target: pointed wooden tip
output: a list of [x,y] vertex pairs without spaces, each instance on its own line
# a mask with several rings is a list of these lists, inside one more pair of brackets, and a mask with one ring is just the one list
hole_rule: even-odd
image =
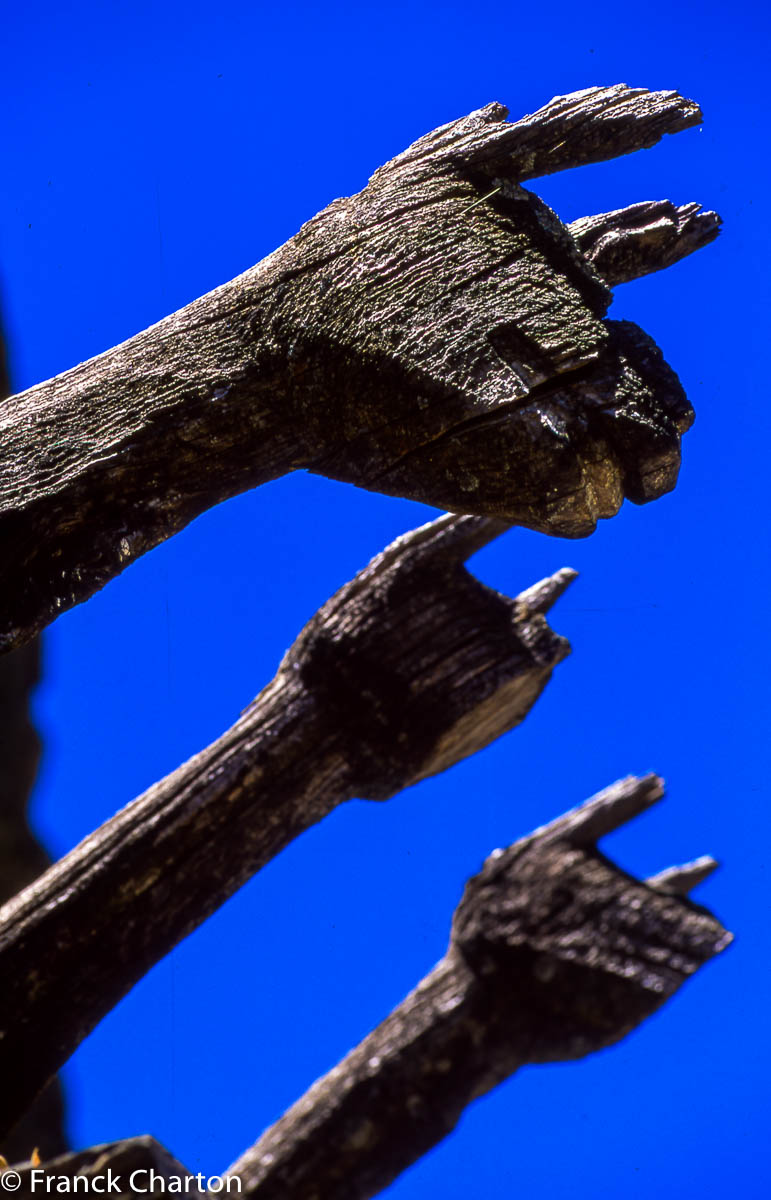
[[688,863],[670,867],[650,877],[645,881],[649,887],[660,892],[675,895],[687,895],[694,888],[704,881],[718,868],[719,864],[715,859],[709,856],[702,856]]

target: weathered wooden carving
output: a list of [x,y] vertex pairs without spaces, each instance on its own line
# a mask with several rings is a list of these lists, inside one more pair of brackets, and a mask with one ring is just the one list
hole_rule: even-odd
[[0,910],[0,1072],[16,1083],[0,1092],[0,1137],[88,1033],[146,971],[301,832],[352,796],[381,800],[475,752],[524,718],[570,646],[548,627],[544,615],[576,575],[566,568],[510,600],[477,582],[463,566],[464,560],[505,528],[486,518],[445,516],[396,540],[322,607],[286,654],[274,679],[221,738],[116,815]]
[[632,324],[605,320],[613,283],[665,266],[715,237],[720,220],[692,205],[646,204],[565,226],[522,182],[543,174],[637,150],[700,121],[699,108],[674,92],[652,93],[619,85],[560,97],[532,115],[508,124],[505,107],[496,103],[432,132],[378,170],[360,194],[334,202],[261,264],[116,348],[7,401],[0,415],[0,552],[5,578],[0,605],[0,649],[23,642],[62,611],[85,599],[133,560],[227,497],[299,468],[458,512],[490,516],[562,536],[584,536],[628,498],[641,504],[673,488],[691,409],[677,379],[650,338]]

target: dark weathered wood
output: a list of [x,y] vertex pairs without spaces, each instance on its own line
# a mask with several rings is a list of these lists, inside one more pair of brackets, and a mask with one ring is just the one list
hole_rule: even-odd
[[[31,717],[29,700],[40,678],[41,638],[37,638],[0,658],[0,903],[5,902],[49,867],[51,859],[33,832],[28,821],[27,808],[37,773],[41,747],[40,739]],[[61,1153],[68,1147],[64,1129],[64,1107],[61,1086],[55,1079],[35,1101],[13,1133],[4,1140],[2,1149],[9,1158],[21,1157],[37,1145],[48,1155]],[[4,400],[10,391],[2,335],[0,331],[0,400]]]
[[581,252],[608,285],[615,286],[671,265],[714,240],[719,233],[721,221],[716,213],[710,211],[702,212],[698,203],[675,206],[671,201],[647,201],[623,209],[579,219],[567,227]]
[[732,939],[709,912],[682,897],[717,864],[707,858],[640,883],[617,868],[595,848],[595,841],[661,797],[661,781],[650,776],[620,781],[578,809],[487,859],[480,873],[469,881],[454,917],[449,951],[439,964],[375,1031],[313,1087],[224,1174],[237,1174],[251,1200],[367,1200],[454,1128],[465,1106],[525,1064],[576,1059],[617,1042],[666,1001],[688,977]]
[[[12,1159],[11,1180],[18,1186],[4,1188],[20,1199],[67,1193],[118,1197],[133,1200],[140,1195],[160,1195],[166,1191],[199,1197],[206,1194],[207,1176],[190,1172],[151,1136],[143,1135],[136,1137],[95,1146],[55,1157],[44,1155],[41,1163],[33,1163],[27,1155],[23,1160]],[[230,1195],[238,1194],[233,1185]]]
[[[520,184],[526,178],[640,149],[700,121],[699,107],[672,92],[653,93],[620,85],[564,96],[513,125],[495,103],[426,136],[376,172],[362,193],[333,203],[258,266],[125,343],[10,400],[0,417],[0,563],[0,649],[20,643],[208,507],[234,494],[300,467],[390,494],[409,497],[454,511],[488,515],[561,536],[583,536],[627,498],[644,503],[675,486],[681,435],[693,417],[680,385],[653,343],[636,327],[603,320],[612,295],[553,212]],[[677,242],[682,252],[698,243],[682,236]]]
[[[40,677],[40,640],[35,640],[0,659],[0,902],[12,896],[49,865],[50,860],[30,829],[27,821],[26,808],[37,772],[41,748],[39,737],[30,717],[30,696]],[[0,408],[7,398],[9,389],[2,332],[0,332]]]
[[225,735],[119,813],[0,911],[0,1077],[16,1081],[0,1092],[0,1136],[100,1019],[144,973],[293,838],[351,796],[381,800],[475,752],[524,718],[570,646],[550,629],[543,615],[576,575],[566,568],[512,600],[483,586],[462,566],[465,559],[505,528],[491,519],[445,516],[398,539],[319,610],[284,657],[276,676]]
[[[621,780],[583,805],[504,850],[496,850],[467,885],[453,920],[450,946],[444,958],[394,1012],[221,1176],[224,1191],[258,1200],[367,1200],[453,1129],[465,1107],[523,1065],[579,1058],[617,1042],[663,1004],[701,965],[728,945],[732,937],[708,911],[690,902],[686,895],[718,865],[707,856],[639,882],[618,869],[596,847],[596,841],[660,799],[664,791],[657,776]],[[112,1178],[116,1195],[130,1195],[131,1171],[154,1171],[168,1183],[174,1177],[193,1195],[206,1181],[188,1171],[152,1138],[137,1137],[75,1153],[41,1165],[33,1192],[31,1163],[20,1163],[18,1196],[40,1194],[47,1178]]]

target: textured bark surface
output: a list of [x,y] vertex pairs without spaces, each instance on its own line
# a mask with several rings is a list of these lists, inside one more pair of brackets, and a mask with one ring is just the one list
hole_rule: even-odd
[[717,865],[707,857],[640,883],[617,868],[595,846],[596,840],[662,796],[660,779],[649,777],[621,781],[574,811],[487,859],[480,873],[469,881],[454,917],[448,954],[391,1015],[277,1122],[227,1173],[241,1176],[244,1194],[255,1200],[360,1200],[374,1195],[454,1128],[465,1106],[525,1064],[577,1059],[618,1041],[666,1001],[688,977],[732,939],[708,912],[683,897]]
[[17,1082],[0,1093],[0,1136],[100,1019],[144,973],[292,839],[350,796],[381,800],[475,752],[524,718],[570,646],[550,629],[543,615],[576,575],[566,568],[512,600],[483,586],[462,566],[466,558],[502,531],[501,524],[484,518],[445,516],[398,539],[319,610],[284,657],[276,676],[225,735],[119,813],[0,911],[0,1074]]
[[[12,399],[0,414],[0,546],[5,584],[0,604],[0,649],[19,644],[212,504],[299,467],[375,490],[421,500],[452,511],[488,515],[561,536],[582,536],[617,511],[624,498],[644,503],[674,487],[681,436],[693,417],[679,383],[650,339],[633,325],[604,320],[611,294],[599,274],[618,279],[619,259],[585,222],[577,230],[588,259],[555,215],[520,183],[534,176],[634,151],[700,121],[699,107],[673,92],[651,93],[618,85],[559,98],[529,117],[508,124],[504,106],[495,103],[430,133],[376,172],[364,192],[334,202],[264,262],[120,346]],[[666,239],[624,229],[623,272],[653,270],[704,242],[705,222],[688,207],[669,213]]]
[[[42,873],[50,863],[50,857],[31,830],[27,815],[27,807],[37,774],[41,744],[30,714],[30,697],[40,678],[41,639],[36,639],[0,658],[0,904],[13,896]],[[8,1158],[21,1158],[37,1145],[47,1155],[62,1153],[68,1147],[64,1129],[64,1105],[59,1081],[53,1081],[37,1099],[15,1130],[4,1142],[3,1149]],[[10,392],[2,336],[0,333],[0,401]]]

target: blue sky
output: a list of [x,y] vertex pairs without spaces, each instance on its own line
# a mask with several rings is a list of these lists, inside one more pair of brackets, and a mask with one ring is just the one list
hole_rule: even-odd
[[[482,8],[448,2],[385,6],[141,3],[4,6],[3,96],[5,185],[0,196],[0,290],[14,383],[19,390],[108,348],[260,260],[333,198],[360,190],[373,170],[426,131],[495,99],[518,116],[565,92],[601,82],[676,89],[701,103],[706,123],[641,154],[530,184],[566,220],[645,199],[697,200],[725,218],[719,242],[666,272],[620,288],[610,315],[633,319],[657,339],[697,409],[676,493],[642,509],[628,506],[587,541],[567,542],[515,530],[472,560],[475,573],[510,595],[565,564],[581,572],[551,620],[574,648],[525,724],[474,759],[381,805],[352,802],[298,840],[143,981],[86,1042],[65,1071],[76,1146],[151,1131],[193,1170],[219,1171],[398,1002],[444,952],[454,904],[484,857],[626,773],[657,769],[670,784],[666,802],[603,845],[626,869],[643,874],[706,852],[725,865],[697,894],[738,934],[736,943],[625,1043],[584,1062],[525,1070],[469,1110],[454,1134],[389,1189],[394,1200],[480,1196],[669,1197],[737,1191],[747,1200],[766,1195],[769,973],[766,930],[768,655],[765,608],[769,577],[766,489],[769,424],[760,376],[768,314],[767,7],[604,4]],[[46,747],[33,818],[54,853],[61,854],[135,795],[221,733],[273,673],[284,650],[318,606],[395,535],[430,518],[433,510],[298,473],[213,510],[49,629],[36,711]]]

